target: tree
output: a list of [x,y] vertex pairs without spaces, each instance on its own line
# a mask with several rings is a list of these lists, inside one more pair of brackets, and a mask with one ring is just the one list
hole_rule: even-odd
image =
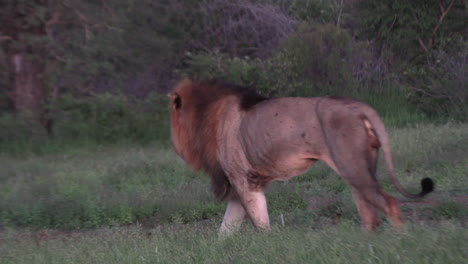
[[44,118],[46,94],[43,78],[43,73],[45,65],[45,53],[47,34],[47,27],[53,18],[50,14],[47,0],[5,0],[0,5],[0,40],[9,60],[10,65],[11,83],[11,88],[7,93],[12,101],[16,112],[20,117],[25,119],[29,123],[36,134],[43,135],[47,126],[47,120]]

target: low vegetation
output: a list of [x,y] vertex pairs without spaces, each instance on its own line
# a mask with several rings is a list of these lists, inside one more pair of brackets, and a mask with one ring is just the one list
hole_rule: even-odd
[[[0,162],[2,169],[0,173],[0,223],[14,227],[75,229],[130,224],[139,221],[150,222],[154,225],[161,223],[186,223],[223,215],[224,204],[214,200],[210,191],[209,182],[206,176],[193,173],[175,154],[169,146],[153,143],[147,146],[129,145],[124,144],[104,147],[77,147],[56,153],[41,155],[31,155],[26,158],[17,158],[6,155],[0,156]],[[466,147],[468,128],[466,124],[449,123],[442,125],[430,124],[391,129],[393,152],[397,173],[405,186],[418,190],[419,178],[432,177],[437,183],[436,195],[449,195],[454,191],[463,191],[468,182],[465,176],[468,172]],[[348,188],[337,175],[322,164],[317,164],[307,174],[285,182],[278,182],[271,185],[267,194],[270,201],[270,212],[277,215],[291,211],[303,210],[308,207],[309,199],[319,196],[350,196]],[[392,186],[381,163],[379,177],[384,185],[391,190]],[[452,206],[446,213],[441,209],[436,210],[438,215],[450,215],[451,210],[464,211]],[[340,211],[342,207],[353,207],[347,203],[337,209],[332,207],[322,211]]]
[[3,232],[0,245],[1,263],[9,264],[34,263],[43,264],[68,263],[279,263],[432,263],[463,263],[468,256],[464,242],[468,239],[468,231],[457,221],[445,220],[432,225],[409,224],[404,231],[395,232],[390,226],[375,234],[364,234],[354,222],[345,221],[333,226],[328,226],[318,229],[305,225],[290,227],[275,226],[270,233],[260,233],[248,230],[225,240],[219,240],[215,230],[216,224],[209,222],[204,225],[192,224],[176,227],[172,226],[147,229],[137,226],[126,228],[113,228],[90,232],[56,234],[55,230],[51,232],[20,234],[13,232]]

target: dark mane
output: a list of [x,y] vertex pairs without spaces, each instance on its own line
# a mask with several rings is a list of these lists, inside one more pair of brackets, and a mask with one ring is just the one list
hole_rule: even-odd
[[246,111],[255,105],[260,102],[269,99],[263,96],[256,92],[254,88],[229,83],[218,80],[203,80],[201,81],[192,81],[194,89],[198,92],[206,93],[212,99],[208,101],[214,101],[229,95],[234,95],[239,97],[240,101],[240,105],[242,110]]
[[222,120],[222,113],[225,108],[234,106],[225,103],[227,97],[234,96],[239,99],[239,107],[241,111],[247,111],[258,103],[268,99],[259,94],[252,88],[231,84],[216,80],[201,81],[197,80],[184,80],[173,90],[181,97],[178,103],[183,111],[186,111],[187,115],[183,121],[172,125],[173,133],[177,135],[173,140],[174,145],[179,147],[175,150],[195,169],[201,169],[211,176],[212,188],[215,196],[221,199],[225,199],[230,193],[231,185],[220,165],[216,154],[218,145],[216,139],[218,128],[221,124],[228,120]]

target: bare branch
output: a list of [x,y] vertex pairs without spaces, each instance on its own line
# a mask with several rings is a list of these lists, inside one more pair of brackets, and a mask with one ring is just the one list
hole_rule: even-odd
[[452,7],[455,1],[456,0],[452,0],[449,5],[446,9],[443,7],[442,0],[439,0],[439,6],[441,10],[442,13],[437,24],[435,28],[434,28],[432,33],[435,34],[438,30],[440,27],[442,22]]
[[429,51],[425,44],[424,45],[424,41],[419,37],[418,40],[420,45],[426,53],[427,52]]
[[339,9],[339,15],[338,13],[336,25],[337,26],[339,27],[341,22],[341,18],[343,9],[343,0],[340,0]]
[[[439,7],[441,11],[441,16],[440,16],[437,24],[432,31],[432,36],[434,36],[436,34],[440,27],[442,23],[442,22],[452,7],[455,1],[456,0],[452,0],[449,4],[447,8],[444,8],[442,1],[443,0],[439,0]],[[425,52],[428,52],[432,47],[433,41],[433,37],[430,37],[428,41],[428,45],[425,45],[423,40],[420,37],[418,40],[421,46]]]

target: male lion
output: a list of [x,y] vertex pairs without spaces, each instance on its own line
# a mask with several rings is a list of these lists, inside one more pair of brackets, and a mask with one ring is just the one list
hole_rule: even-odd
[[376,167],[379,147],[382,147],[388,172],[393,183],[399,192],[410,198],[422,197],[433,190],[433,181],[427,177],[421,181],[422,191],[418,194],[412,194],[405,191],[394,174],[388,136],[382,121],[374,110],[364,103],[345,97],[280,98],[268,99],[261,96],[251,89],[215,81],[204,81],[184,80],[168,95],[171,99],[171,132],[173,145],[177,153],[195,169],[202,170],[211,176],[213,191],[218,198],[228,200],[227,209],[220,229],[220,233],[229,233],[239,228],[246,214],[257,228],[266,229],[270,226],[266,200],[263,190],[268,183],[274,180],[286,180],[305,172],[318,160],[325,162],[351,186],[353,195],[365,229],[374,230],[379,224],[377,209],[381,210],[391,221],[394,226],[401,227],[403,223],[397,200],[382,189],[376,178]]

